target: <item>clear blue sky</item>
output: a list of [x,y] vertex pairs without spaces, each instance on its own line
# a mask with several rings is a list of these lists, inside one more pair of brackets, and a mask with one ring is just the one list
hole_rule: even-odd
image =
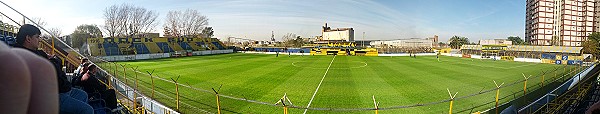
[[[102,26],[104,22],[102,17],[104,8],[112,5],[131,4],[159,12],[159,24],[154,31],[162,33],[163,20],[169,10],[175,10],[196,9],[209,18],[209,25],[215,29],[215,36],[222,39],[229,36],[263,40],[270,39],[271,31],[275,31],[275,38],[279,40],[284,33],[293,33],[303,36],[316,36],[320,35],[321,26],[326,22],[332,27],[354,27],[356,39],[362,39],[362,33],[366,32],[366,40],[377,40],[407,38],[421,38],[439,35],[441,41],[445,41],[454,35],[468,37],[473,42],[483,39],[505,38],[509,36],[524,36],[525,18],[525,0],[400,0],[378,1],[361,0],[357,1],[345,0],[305,0],[301,1],[283,0],[241,0],[237,1],[205,0],[200,1],[190,0],[132,0],[122,1],[112,0],[106,1],[98,0],[2,0],[6,3],[30,17],[39,17],[48,22],[47,28],[59,28],[63,30],[63,34],[71,34],[76,26],[83,24],[96,24]],[[4,7],[0,7],[0,11],[9,15],[14,18],[16,14],[10,12]],[[4,22],[8,21],[5,17],[1,17]]]

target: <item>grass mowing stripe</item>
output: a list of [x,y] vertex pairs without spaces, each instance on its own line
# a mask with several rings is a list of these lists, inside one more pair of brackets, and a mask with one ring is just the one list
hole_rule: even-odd
[[[328,72],[330,67],[331,67],[332,64],[335,59],[336,56],[334,54],[334,56],[328,67],[321,80],[315,91],[312,96],[306,108],[309,108],[313,100],[321,85],[324,79]],[[303,114],[307,114],[306,113],[308,109],[305,109],[303,113]]]
[[[265,63],[273,64],[275,65],[263,65],[273,67],[265,70],[254,70],[257,71],[262,71],[255,73],[242,73],[245,74],[253,74],[255,75],[239,76],[233,76],[243,80],[238,80],[230,79],[233,80],[225,83],[236,83],[236,85],[230,85],[230,87],[222,92],[220,92],[224,94],[228,93],[233,94],[238,94],[239,98],[240,97],[251,99],[266,101],[270,101],[276,99],[281,96],[274,97],[269,95],[268,92],[272,90],[296,74],[304,68],[296,68],[289,64],[283,64],[289,62],[296,59],[289,59],[281,57],[279,58],[288,62],[277,62],[279,63],[271,62],[262,62]],[[251,103],[245,102],[231,102],[231,106],[237,106],[235,107],[231,107],[237,110],[243,110],[247,107],[252,107]],[[271,83],[263,83],[268,80]],[[264,88],[262,89],[254,89],[252,88]],[[254,68],[262,68],[260,67],[251,67]],[[243,96],[239,96],[240,92]],[[288,71],[286,72],[280,72],[282,71]],[[286,66],[279,66],[284,65]]]
[[[365,82],[367,81],[364,79],[358,79],[359,75],[358,74],[354,74],[350,71],[357,69],[350,69],[347,67],[353,67],[352,63],[359,63],[361,62],[352,61],[354,57],[348,56],[340,56],[336,57],[336,61],[332,65],[328,74],[327,79],[323,81],[322,88],[319,89],[320,92],[315,97],[314,102],[310,107],[319,108],[346,108],[367,107],[371,107],[372,99],[360,99],[363,98],[369,98],[371,97],[361,96],[358,87],[362,85],[356,81]],[[310,110],[306,113],[326,113],[322,111]],[[352,111],[343,111],[340,113],[357,113]],[[360,64],[353,64],[358,65]],[[340,69],[333,69],[338,68]]]
[[[381,107],[401,106],[442,100],[447,98],[446,88],[459,92],[459,96],[479,92],[482,88],[489,89],[492,85],[491,80],[506,82],[514,82],[522,79],[521,73],[534,75],[539,75],[542,70],[549,70],[557,65],[504,61],[478,60],[441,56],[442,62],[438,62],[434,56],[421,56],[417,58],[401,57],[362,57],[346,56],[336,57],[338,61],[330,60],[329,66],[327,62],[330,56],[309,56],[275,57],[275,55],[249,54],[227,54],[223,55],[216,55],[127,62],[121,62],[128,65],[127,76],[131,86],[134,73],[129,71],[131,67],[139,66],[142,73],[138,73],[141,83],[140,91],[148,95],[152,92],[147,90],[151,81],[144,71],[158,68],[154,78],[167,79],[174,76],[181,75],[180,93],[182,102],[188,103],[194,107],[183,104],[182,113],[194,113],[203,112],[190,108],[197,108],[216,113],[215,96],[209,92],[201,92],[182,86],[189,85],[198,88],[210,88],[223,84],[222,93],[224,95],[251,99],[264,102],[273,103],[286,93],[295,106],[307,107],[310,101],[310,108],[372,108],[372,97],[374,92],[378,102],[381,102]],[[284,110],[280,107],[257,104],[231,99],[221,99],[222,109],[225,113],[277,113]],[[175,101],[166,97],[175,98],[175,86],[172,81],[155,79],[156,91],[166,95],[157,94],[155,99],[170,107],[175,107]],[[447,111],[447,103],[409,108],[389,110],[380,110],[380,113],[442,113]],[[464,110],[486,102],[494,101],[495,91],[453,102],[456,110]],[[506,96],[523,89],[522,82],[510,87],[503,88],[500,97]],[[311,110],[306,113],[370,113],[373,111],[349,111]],[[308,90],[316,89],[308,86],[322,79],[312,96]],[[540,82],[541,77],[529,80],[527,85],[534,85]],[[304,109],[300,108],[289,108],[290,113],[303,113]],[[105,69],[114,70],[115,64],[101,64]],[[123,71],[120,65],[118,71],[118,78],[123,78]],[[488,104],[473,111],[482,110],[493,106],[493,104]],[[545,80],[552,80],[555,73],[547,74]],[[325,75],[329,75],[328,80],[324,80]],[[511,99],[504,99],[500,102],[505,102]],[[320,94],[316,99],[316,92]],[[561,67],[559,71],[564,71]],[[327,74],[323,74],[323,69]]]

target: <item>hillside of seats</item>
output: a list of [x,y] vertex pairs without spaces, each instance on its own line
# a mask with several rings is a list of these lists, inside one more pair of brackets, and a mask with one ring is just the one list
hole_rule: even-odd
[[16,44],[16,34],[18,31],[18,27],[16,26],[11,25],[7,23],[2,23],[4,22],[0,21],[0,41],[4,42],[9,45],[12,46],[15,44]]
[[215,38],[179,38],[160,37],[156,38],[88,38],[88,44],[90,52],[89,54],[93,56],[102,56],[125,55],[145,54],[160,53],[164,53],[192,51],[217,50],[222,50],[226,49],[222,42]]

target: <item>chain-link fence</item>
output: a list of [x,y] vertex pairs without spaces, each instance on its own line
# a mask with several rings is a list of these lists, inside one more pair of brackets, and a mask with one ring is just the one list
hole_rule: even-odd
[[[136,66],[105,61],[101,59],[92,57],[90,60],[99,65],[107,75],[110,83],[128,98],[132,99],[136,98],[141,99],[142,108],[146,111],[157,113],[163,112],[168,113],[177,113],[173,111],[184,113],[284,113],[284,105],[274,103],[278,100],[273,98],[273,101],[261,100],[255,96],[247,95],[241,93],[218,93],[219,99],[217,102],[217,94],[220,88],[218,84],[214,84],[214,88],[199,88],[193,87],[185,80],[179,80],[177,74],[160,73],[164,76],[158,76],[151,71],[139,71]],[[512,101],[523,104],[538,99],[532,94],[541,93],[533,91],[546,91],[567,80],[577,73],[589,67],[569,65],[558,65],[548,69],[544,70],[535,75],[524,75],[527,79],[524,78],[510,82],[497,82],[498,87],[493,87],[493,82],[489,82],[492,87],[486,88],[481,88],[481,90],[468,93],[459,93],[453,100],[449,97],[435,101],[418,101],[401,105],[390,103],[382,104],[376,108],[372,104],[368,105],[355,105],[359,107],[310,107],[287,104],[287,111],[293,113],[302,113],[306,109],[310,113],[364,113],[376,110],[383,113],[389,112],[390,113],[408,112],[446,113],[450,110],[450,102],[453,102],[452,113],[463,113],[495,111],[496,105],[501,107],[498,109],[503,109],[502,105]],[[446,92],[435,93],[441,95],[447,94]],[[250,96],[256,99],[247,99]],[[525,94],[529,98],[523,98]],[[498,96],[498,102],[496,102],[496,96]],[[378,99],[379,100],[384,101],[386,99]]]

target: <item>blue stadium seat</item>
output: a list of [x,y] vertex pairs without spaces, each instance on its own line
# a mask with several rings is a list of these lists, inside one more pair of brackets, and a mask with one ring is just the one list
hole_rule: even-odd
[[196,42],[196,45],[202,48],[206,49],[205,44],[204,42]]
[[223,50],[225,48],[217,42],[210,42],[213,44],[220,50]]
[[105,52],[107,56],[116,55],[120,55],[120,51],[118,45],[119,44],[113,43],[103,43],[103,47],[105,50]]
[[292,48],[288,48],[286,52],[297,53],[299,53],[301,49]]
[[94,113],[97,114],[109,114],[111,112],[109,108],[106,107],[106,104],[104,100],[100,99],[96,99],[94,100],[88,101],[88,104],[94,109]]
[[310,50],[312,49],[308,48],[302,48],[301,50],[305,53],[310,53]]
[[197,47],[198,46],[200,46],[204,45],[204,42],[196,42]]
[[186,42],[178,42],[179,45],[185,50],[193,50],[193,48]]
[[8,45],[8,43],[3,35],[0,35],[0,42],[3,42]]
[[156,42],[156,43],[158,46],[163,52],[163,53],[167,53],[174,52],[174,50],[165,42]]
[[134,43],[133,45],[136,50],[137,54],[149,54],[150,52],[148,48],[142,43]]
[[16,38],[12,36],[6,36],[8,37],[4,37],[5,41],[8,45],[13,46],[16,44]]

